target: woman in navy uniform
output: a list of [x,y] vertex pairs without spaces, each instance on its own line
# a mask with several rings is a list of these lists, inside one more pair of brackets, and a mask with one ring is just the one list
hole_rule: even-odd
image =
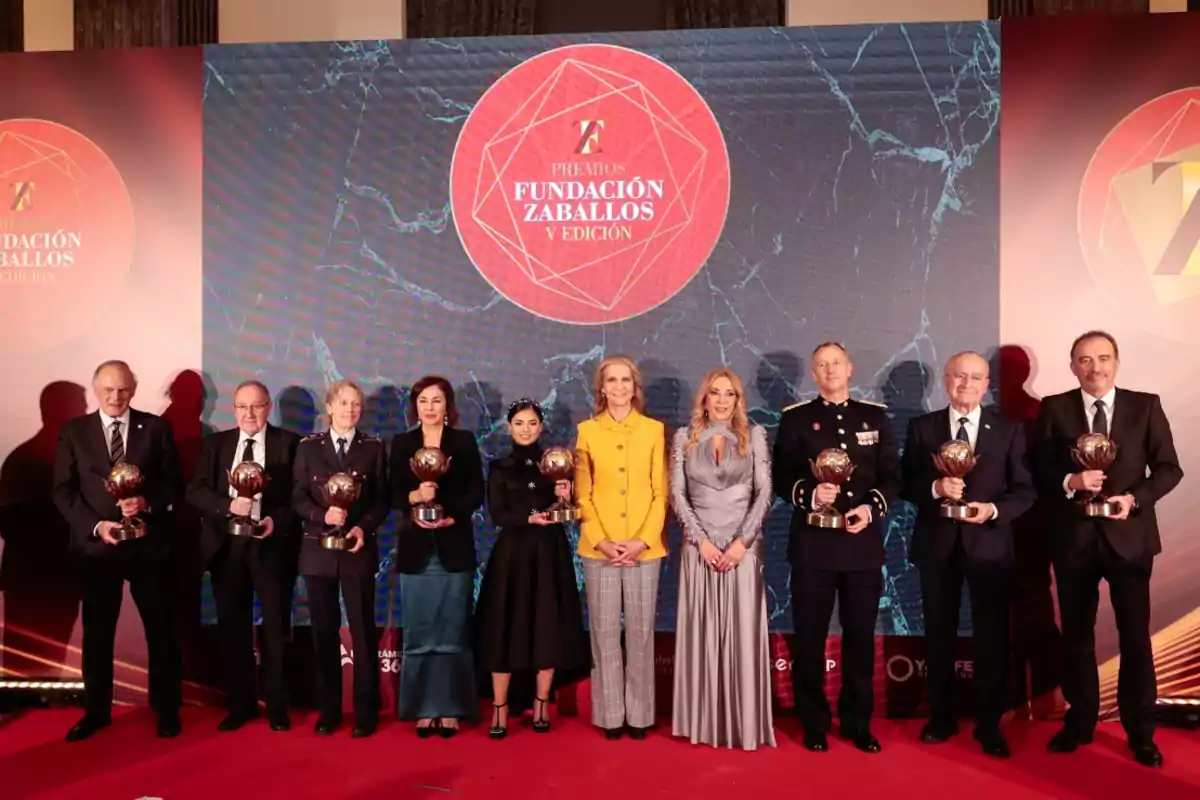
[[[355,724],[352,734],[355,738],[370,736],[377,728],[379,709],[378,639],[375,618],[376,577],[378,549],[375,533],[389,512],[385,446],[381,439],[356,429],[363,410],[363,393],[355,383],[344,379],[332,385],[325,396],[330,429],[304,439],[298,446],[294,471],[293,507],[303,521],[304,533],[298,566],[306,584],[316,655],[319,718],[315,730],[318,735],[331,735],[341,722],[342,691],[339,588],[343,597],[353,643]],[[328,478],[337,473],[352,473],[361,477],[360,498],[348,509],[331,508],[323,488]],[[327,549],[320,544],[322,535],[339,526],[346,531],[351,546],[345,550]]]
[[[840,344],[824,343],[812,354],[812,375],[819,389],[818,397],[783,410],[771,465],[774,492],[795,507],[791,522],[789,552],[794,633],[792,641],[794,701],[805,731],[803,742],[807,749],[820,752],[828,749],[827,733],[832,715],[824,694],[825,644],[836,598],[842,630],[842,683],[838,705],[840,734],[864,752],[878,752],[881,746],[869,728],[873,705],[874,635],[882,582],[885,518],[889,502],[899,492],[901,477],[898,448],[884,407],[850,398],[851,361]],[[842,449],[849,455],[855,468],[848,482],[839,487],[816,481],[809,463],[824,449]],[[828,503],[845,515],[845,528],[822,529],[807,524],[808,512]]]

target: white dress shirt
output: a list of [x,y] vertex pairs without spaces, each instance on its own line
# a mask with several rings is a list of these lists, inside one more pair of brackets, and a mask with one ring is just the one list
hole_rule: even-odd
[[[982,407],[978,405],[965,415],[952,407],[948,408],[950,439],[957,439],[961,419],[965,416],[967,422],[965,426],[970,447],[974,452],[978,439],[981,421]],[[994,504],[990,504],[992,510],[989,519],[993,520],[998,517],[998,510]],[[932,487],[932,492],[935,499],[943,497],[937,492],[937,482],[935,481]]]
[[[1080,393],[1084,408],[1088,432],[1092,431],[1096,410],[1097,401],[1103,401],[1105,406],[1105,415],[1107,423],[1105,434],[1110,436],[1112,425],[1115,399],[1117,392],[1114,385],[1103,397],[1096,398],[1081,389]],[[1072,474],[1064,476],[1063,488],[1068,499],[1072,499],[1076,492],[1069,488],[1068,484]]]
[[330,427],[329,434],[334,450],[336,456],[339,446],[338,442],[339,438],[345,440],[345,449],[347,454],[352,444],[356,433],[355,429],[345,432],[339,433]]
[[[253,461],[265,468],[266,462],[266,428],[265,426],[252,436],[240,430],[239,438],[230,470],[242,462],[242,456],[248,441],[253,441]],[[250,517],[259,522],[262,517],[261,509],[262,493],[254,495]],[[228,493],[232,499],[237,497],[237,492],[231,486]]]
[[[128,407],[120,418],[114,418],[108,415],[102,410],[98,412],[102,426],[102,430],[108,453],[111,458],[113,433],[112,426],[113,422],[121,422],[120,431],[122,439],[124,452],[128,455],[129,451],[130,421],[131,413]],[[99,527],[101,523],[97,523],[93,530],[93,537],[98,536]]]

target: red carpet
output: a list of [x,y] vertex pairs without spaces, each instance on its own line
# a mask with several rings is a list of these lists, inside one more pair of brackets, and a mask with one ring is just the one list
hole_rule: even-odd
[[628,800],[670,797],[740,799],[753,797],[893,798],[1126,798],[1164,800],[1200,797],[1200,733],[1161,730],[1158,740],[1168,764],[1159,772],[1131,762],[1119,726],[1103,725],[1094,744],[1070,756],[1051,756],[1043,747],[1057,726],[1046,723],[1006,726],[1015,757],[1004,763],[984,758],[966,733],[944,746],[922,746],[915,742],[922,722],[881,720],[874,725],[885,752],[870,757],[835,739],[829,754],[810,754],[798,744],[798,724],[790,718],[777,723],[778,747],[750,753],[719,751],[671,739],[661,728],[642,742],[608,742],[580,718],[555,719],[555,731],[537,736],[525,725],[515,726],[503,742],[490,742],[482,725],[449,740],[417,740],[410,727],[388,718],[374,738],[352,741],[348,725],[333,738],[317,738],[312,732],[314,713],[293,713],[294,731],[276,735],[261,720],[236,733],[217,734],[221,710],[186,708],[183,736],[173,741],[155,739],[151,712],[140,709],[119,714],[113,726],[86,742],[68,745],[61,738],[80,715],[76,710],[31,711],[0,724],[0,798],[21,798],[218,799],[311,797],[344,800],[363,798],[534,798]]

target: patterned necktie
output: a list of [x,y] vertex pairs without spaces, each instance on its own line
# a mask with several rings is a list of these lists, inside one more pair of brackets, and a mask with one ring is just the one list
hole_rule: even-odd
[[967,417],[960,417],[958,421],[959,426],[957,432],[956,439],[960,441],[969,443],[969,437],[966,426],[969,420]]
[[337,456],[339,467],[345,467],[346,445],[346,440],[339,437],[337,441]]
[[254,439],[247,439],[244,448],[241,460],[243,462],[254,461],[253,449],[254,443]]
[[1092,424],[1092,432],[1101,434],[1107,436],[1108,424],[1105,408],[1105,403],[1101,400],[1096,400],[1094,406],[1094,414]]
[[121,421],[115,420],[111,423],[110,459],[112,464],[115,465],[122,462],[125,456],[125,448],[123,438],[121,432]]

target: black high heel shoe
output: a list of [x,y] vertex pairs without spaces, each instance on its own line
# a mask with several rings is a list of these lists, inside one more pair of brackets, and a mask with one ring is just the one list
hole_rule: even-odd
[[540,703],[540,714],[535,714],[533,725],[533,730],[537,733],[550,733],[550,722],[545,716],[548,703],[548,699],[539,698],[535,698],[536,702]]
[[431,720],[429,726],[416,726],[416,732],[419,738],[426,739],[434,736],[437,732],[437,720]]
[[500,719],[500,709],[507,707],[507,703],[503,704],[493,704],[494,712],[494,721],[488,731],[490,739],[497,740],[505,739],[507,731],[506,726],[499,725]]

